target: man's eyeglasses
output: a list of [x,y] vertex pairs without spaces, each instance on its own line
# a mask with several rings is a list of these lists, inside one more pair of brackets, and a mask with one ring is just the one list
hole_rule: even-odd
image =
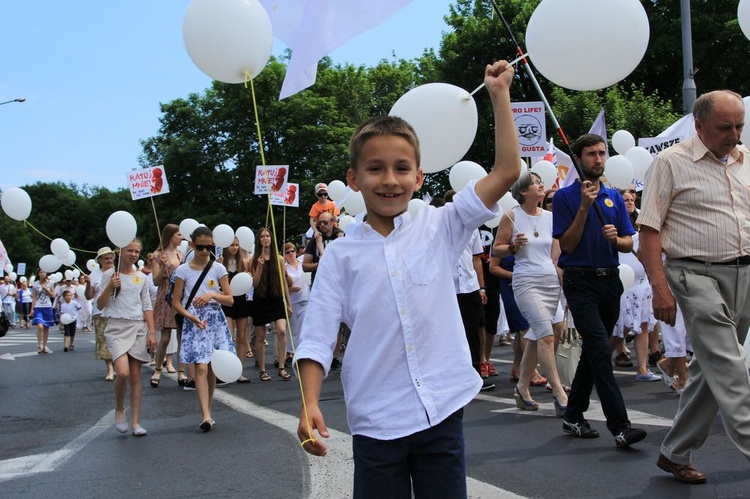
[[320,225],[327,225],[331,222],[327,220],[319,220],[318,223]]
[[319,192],[317,195],[317,197],[328,197],[328,194],[325,192]]
[[198,251],[204,251],[215,252],[217,246],[213,245],[195,244],[195,250]]

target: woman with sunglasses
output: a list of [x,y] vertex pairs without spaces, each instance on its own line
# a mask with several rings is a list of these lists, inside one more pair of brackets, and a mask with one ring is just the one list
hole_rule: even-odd
[[195,364],[195,386],[202,415],[202,420],[198,427],[205,432],[210,431],[215,424],[211,412],[211,405],[216,382],[216,377],[210,364],[214,349],[236,353],[224,313],[221,306],[231,306],[234,302],[226,268],[220,263],[212,261],[215,249],[211,230],[203,226],[198,226],[191,236],[194,255],[190,261],[179,266],[175,271],[175,280],[173,300],[173,309],[185,318],[182,333],[180,362],[187,364]]
[[530,328],[524,336],[527,341],[522,360],[520,377],[514,393],[517,407],[524,410],[538,410],[539,404],[531,398],[529,387],[538,361],[551,386],[556,414],[563,417],[567,404],[567,394],[560,381],[555,362],[554,338],[560,334],[563,320],[560,305],[561,288],[558,269],[556,264],[560,251],[559,242],[552,237],[552,213],[541,209],[539,205],[544,196],[544,186],[539,176],[533,173],[521,174],[509,191],[520,205],[502,217],[493,249],[500,258],[514,253],[515,257],[512,286],[515,299],[522,314],[528,320]]
[[[265,353],[266,325],[274,322],[276,329],[276,353],[279,360],[279,369],[278,374],[284,381],[288,380],[292,377],[286,370],[281,359],[285,359],[286,345],[286,313],[291,317],[293,310],[289,301],[288,276],[283,267],[283,259],[273,250],[276,246],[273,234],[268,228],[261,228],[256,232],[255,246],[251,270],[253,277],[253,325],[255,329],[255,338],[256,358],[258,363],[260,380],[264,382],[271,381],[271,376],[265,371]],[[286,311],[284,296],[286,297]]]

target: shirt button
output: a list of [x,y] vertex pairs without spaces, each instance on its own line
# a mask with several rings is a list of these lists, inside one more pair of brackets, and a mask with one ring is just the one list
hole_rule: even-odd
[[413,352],[414,349],[412,345],[410,345],[407,347],[407,351],[410,353]]
[[398,312],[402,315],[406,315],[407,314],[407,310],[406,309],[402,309]]
[[391,276],[396,277],[398,275],[396,271],[393,271],[391,274]]

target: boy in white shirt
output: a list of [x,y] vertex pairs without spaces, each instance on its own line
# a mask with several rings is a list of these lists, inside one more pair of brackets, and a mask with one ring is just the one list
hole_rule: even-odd
[[354,497],[409,497],[413,491],[415,497],[466,497],[462,407],[472,400],[483,383],[473,368],[453,287],[451,269],[476,228],[499,213],[497,202],[520,174],[519,148],[510,105],[509,88],[515,71],[503,60],[486,67],[484,82],[494,104],[496,145],[495,168],[485,178],[469,184],[448,207],[422,209],[413,221],[407,210],[408,202],[423,183],[418,140],[411,126],[399,118],[385,116],[369,120],[356,129],[350,144],[351,165],[347,175],[348,184],[363,195],[367,209],[364,221],[348,225],[347,236],[330,243],[320,264],[296,356],[305,399],[297,433],[306,452],[324,457],[327,446],[314,436],[329,437],[319,404],[320,386],[330,367],[340,321],[352,329],[341,376],[354,450]]

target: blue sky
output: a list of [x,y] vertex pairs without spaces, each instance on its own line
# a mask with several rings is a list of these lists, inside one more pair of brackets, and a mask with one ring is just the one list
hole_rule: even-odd
[[[0,62],[0,102],[25,97],[27,102],[0,105],[0,189],[32,184],[38,181],[99,185],[114,189],[126,187],[125,174],[136,166],[141,149],[139,141],[156,134],[159,126],[159,104],[202,91],[210,85],[210,79],[198,70],[187,55],[182,42],[182,20],[190,0],[130,0],[123,2],[84,0],[72,3],[49,0],[3,1],[0,42],[3,52]],[[425,48],[438,47],[442,33],[448,29],[443,20],[451,0],[415,0],[384,24],[354,39],[330,54],[335,62],[372,65],[395,52],[397,57],[408,59],[420,55]],[[274,39],[274,54],[280,54],[285,46]]]

